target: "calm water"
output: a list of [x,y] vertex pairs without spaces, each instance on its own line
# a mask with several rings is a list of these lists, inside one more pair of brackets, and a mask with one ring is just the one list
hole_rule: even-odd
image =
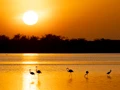
[[[120,62],[120,54],[0,54],[0,90],[119,90],[120,88]],[[38,67],[42,72],[42,74],[37,74],[33,75],[33,76],[29,74],[29,69],[31,69],[34,73],[36,69],[35,66],[39,66]],[[66,70],[67,67],[72,68],[74,71],[70,77],[70,75]],[[89,75],[85,79],[84,75],[86,70],[89,70]],[[112,72],[110,76],[105,75],[112,68]]]

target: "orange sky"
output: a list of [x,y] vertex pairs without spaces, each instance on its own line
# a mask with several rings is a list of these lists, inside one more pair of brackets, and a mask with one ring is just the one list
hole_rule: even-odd
[[[8,36],[13,37],[13,35],[20,33],[20,34],[41,36],[41,35],[50,34],[48,33],[59,35],[71,38],[83,38],[90,39],[103,38],[116,39],[120,39],[120,0],[0,0],[0,34],[4,34]],[[22,19],[23,13],[28,10],[33,10],[37,12],[39,16],[39,18],[38,23],[32,26],[29,26],[23,23]]]

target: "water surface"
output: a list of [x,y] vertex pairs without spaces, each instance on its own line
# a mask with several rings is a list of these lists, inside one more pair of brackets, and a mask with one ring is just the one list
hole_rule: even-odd
[[[120,77],[120,70],[119,72],[120,66],[120,54],[0,54],[0,90],[119,90],[120,86],[119,84],[120,80],[119,75]],[[31,69],[34,73],[36,69],[35,66],[39,66],[38,67],[42,72],[42,74],[37,75],[39,74],[31,75],[29,73],[29,69]],[[74,70],[74,71],[71,76],[66,70],[67,66],[68,67]],[[85,71],[88,69],[89,73],[88,77],[84,77]],[[111,75],[106,75],[106,73],[111,69],[112,71]]]

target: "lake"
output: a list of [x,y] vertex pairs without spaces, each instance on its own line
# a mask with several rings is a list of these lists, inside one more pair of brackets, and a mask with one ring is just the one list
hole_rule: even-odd
[[[120,82],[120,54],[118,53],[104,53],[100,54],[100,53],[95,54],[97,53],[88,54],[90,53],[84,54],[52,54],[54,53],[49,54],[35,53],[31,54],[27,53],[13,54],[3,53],[1,54],[0,55],[0,90],[119,90],[120,86],[119,84]],[[70,68],[75,71],[71,74],[67,72],[66,68]],[[38,69],[42,71],[42,73],[37,75],[36,70],[36,66],[38,66]],[[28,70],[31,69],[31,71],[35,73],[35,75],[31,75]],[[111,69],[112,71],[110,75],[105,74]],[[84,76],[87,70],[89,71],[89,72],[88,76]]]

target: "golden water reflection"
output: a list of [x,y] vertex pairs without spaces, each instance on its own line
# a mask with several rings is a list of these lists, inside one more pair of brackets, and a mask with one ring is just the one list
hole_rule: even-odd
[[[95,67],[87,65],[85,66],[79,66],[81,67],[80,69],[77,67],[80,67],[76,65],[72,66],[72,67],[75,72],[73,72],[71,78],[66,70],[61,70],[58,68],[63,68],[67,66],[61,66],[54,68],[54,66],[45,65],[43,66],[45,68],[42,68],[42,66],[39,65],[39,69],[40,67],[42,71],[42,74],[37,75],[39,74],[31,75],[30,76],[29,71],[27,71],[24,73],[23,74],[23,89],[21,90],[80,90],[78,89],[83,90],[111,90],[120,88],[120,86],[116,84],[118,84],[120,80],[120,79],[117,79],[119,76],[119,73],[117,73],[118,75],[117,75],[113,72],[115,74],[111,74],[110,76],[105,75],[107,74],[103,72],[106,70],[102,71],[97,71],[103,68],[105,69],[105,66],[94,66],[98,68],[93,68]],[[90,70],[89,76],[85,77],[84,76],[86,68],[89,68]],[[24,68],[31,68],[34,73],[35,71],[35,65],[30,65],[27,67]],[[112,66],[108,66],[106,69],[111,67]],[[114,71],[117,67],[114,67]],[[53,67],[55,70],[52,71]],[[77,69],[79,69],[80,70],[78,72]],[[46,68],[48,69],[43,69]],[[49,70],[50,68],[50,72]],[[115,86],[117,87],[114,87]]]
[[28,72],[24,73],[23,74],[23,89],[21,90],[41,90],[39,89],[40,87],[40,83],[39,79],[38,74],[32,75]]
[[40,54],[34,53],[24,53],[23,56],[38,56]]
[[[39,75],[35,73],[35,75],[30,75],[29,70],[30,68],[31,70],[31,71],[35,72],[35,66],[37,65],[0,65],[0,86],[0,90],[119,90],[120,86],[119,84],[120,80],[119,75],[120,75],[119,68],[120,70],[120,65],[38,65],[38,70],[39,68],[42,72],[42,74],[39,74]],[[68,72],[66,71],[66,67],[68,67],[74,70],[71,77],[70,77]],[[106,73],[109,69],[112,69],[113,73],[112,71],[111,75],[107,76]],[[89,70],[90,73],[89,73],[88,77],[84,77],[85,71],[88,70]]]

